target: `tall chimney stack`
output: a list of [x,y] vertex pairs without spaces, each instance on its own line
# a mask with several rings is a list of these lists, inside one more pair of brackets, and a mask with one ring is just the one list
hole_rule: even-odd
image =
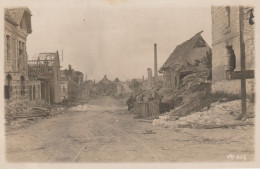
[[148,77],[148,86],[149,88],[152,87],[153,83],[152,73],[152,69],[150,68],[147,69]]
[[155,42],[154,47],[154,79],[156,83],[158,79],[157,61],[157,45]]

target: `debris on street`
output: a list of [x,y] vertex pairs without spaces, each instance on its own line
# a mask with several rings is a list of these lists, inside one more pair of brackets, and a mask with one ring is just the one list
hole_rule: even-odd
[[247,104],[248,106],[248,116],[242,121],[237,119],[239,116],[241,112],[241,108],[240,107],[241,101],[239,100],[233,100],[235,101],[223,102],[216,102],[211,104],[209,110],[207,107],[203,109],[201,110],[203,111],[194,112],[189,115],[177,118],[175,117],[177,116],[170,116],[171,112],[163,116],[161,116],[157,119],[153,120],[153,125],[159,125],[166,126],[170,128],[208,128],[206,129],[215,128],[226,128],[235,126],[239,126],[254,125],[254,107],[252,103],[248,100]]

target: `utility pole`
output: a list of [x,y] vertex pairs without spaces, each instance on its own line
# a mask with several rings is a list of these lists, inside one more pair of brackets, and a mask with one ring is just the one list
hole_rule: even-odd
[[63,48],[62,50],[62,63],[63,61]]
[[254,77],[254,70],[246,70],[245,60],[246,60],[245,48],[244,33],[244,8],[243,6],[239,6],[239,23],[240,41],[240,55],[241,71],[235,71],[231,73],[231,79],[240,79],[241,81],[241,113],[240,118],[242,118],[246,116],[246,79],[253,79]]
[[241,80],[241,108],[242,112],[241,116],[244,117],[246,114],[246,85],[245,68],[245,45],[243,32],[244,28],[244,9],[241,5],[239,8],[239,15],[240,33],[240,48],[241,66],[241,75],[242,73]]
[[254,74],[254,70],[246,70],[246,56],[245,49],[244,30],[244,8],[243,6],[239,6],[239,31],[240,51],[240,65],[241,69],[242,70],[238,71],[231,72],[231,79],[240,79],[241,81],[241,114],[239,118],[242,118],[246,116],[246,79],[253,79],[255,75]]

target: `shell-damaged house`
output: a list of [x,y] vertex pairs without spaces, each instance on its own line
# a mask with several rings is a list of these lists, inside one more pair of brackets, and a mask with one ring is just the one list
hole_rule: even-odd
[[32,33],[31,22],[31,16],[32,16],[31,12],[28,8],[24,7],[25,8],[9,8],[5,9],[5,13],[4,18],[5,18],[4,31],[4,57],[5,83],[4,90],[6,102],[9,103],[15,102],[24,101],[29,99],[29,92],[27,68],[27,53],[26,48],[27,36]]
[[58,50],[57,52],[51,53],[39,53],[37,58],[28,61],[28,73],[30,78],[40,80],[41,82],[41,98],[45,100],[47,104],[53,104],[61,102],[61,94],[60,73],[60,63]]
[[194,67],[198,67],[205,66],[209,68],[210,70],[211,64],[211,49],[207,43],[205,41],[201,35],[202,31],[201,31],[188,40],[177,46],[166,61],[159,70],[160,73],[163,73],[163,88],[171,89],[176,90],[181,85],[182,81],[183,78],[194,71]]

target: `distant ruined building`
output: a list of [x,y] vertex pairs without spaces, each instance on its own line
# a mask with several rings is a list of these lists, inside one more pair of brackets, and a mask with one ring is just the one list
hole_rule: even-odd
[[26,48],[27,36],[32,33],[31,20],[32,15],[30,9],[26,8],[11,8],[5,9],[4,18],[5,18],[4,27],[4,68],[5,76],[4,74],[5,83],[4,90],[5,98],[7,103],[29,100],[30,96],[30,91],[28,75],[27,70],[27,62],[28,58]]
[[97,91],[99,95],[112,95],[116,94],[116,84],[112,81],[108,79],[106,75],[104,75],[103,79],[100,80],[97,84]]
[[[214,6],[211,8],[212,22],[212,64],[212,93],[221,92],[233,94],[240,94],[241,90],[241,84],[240,79],[230,79],[232,72],[237,71],[241,71],[241,45],[240,40],[241,33],[243,33],[244,41],[244,47],[245,57],[245,70],[254,70],[255,54],[254,29],[255,29],[254,18],[254,7],[244,7],[242,8],[238,6]],[[246,79],[246,92],[249,94],[254,92],[254,79]],[[240,32],[241,26],[243,26]]]
[[[70,64],[68,67],[68,69],[62,70],[63,81],[65,82],[66,80],[67,84],[68,98],[69,100],[73,100],[78,98],[81,97],[83,89],[83,82],[84,74],[82,72],[74,70]],[[65,85],[64,82],[63,85]]]

